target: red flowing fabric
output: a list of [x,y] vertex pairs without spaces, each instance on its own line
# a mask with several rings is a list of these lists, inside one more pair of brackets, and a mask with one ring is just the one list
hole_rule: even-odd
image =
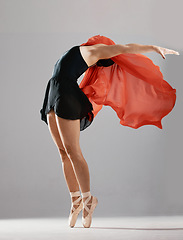
[[[126,126],[136,129],[144,125],[154,125],[162,129],[161,119],[169,113],[174,107],[176,100],[176,89],[174,89],[163,79],[163,75],[160,70],[159,66],[155,65],[151,59],[141,54],[132,54],[129,53],[125,54],[121,54],[111,58],[115,63],[108,67],[99,67],[95,65],[87,69],[83,78],[79,86],[80,88],[85,94],[93,105],[94,118],[101,109],[102,109],[103,105],[111,106],[117,114],[120,120],[120,124]],[[115,44],[112,40],[104,36],[97,35],[87,39],[89,40],[81,45],[92,45],[102,43],[107,45],[111,45]]]

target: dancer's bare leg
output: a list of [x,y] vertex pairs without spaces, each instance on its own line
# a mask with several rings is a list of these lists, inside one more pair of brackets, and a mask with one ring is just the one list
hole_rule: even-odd
[[[70,160],[72,161],[77,178],[81,189],[82,193],[90,191],[90,177],[89,172],[88,165],[83,156],[80,146],[79,142],[80,132],[80,119],[74,120],[70,120],[61,118],[56,115],[55,116],[56,120],[58,129],[63,145]],[[84,208],[83,214],[84,218],[88,213]],[[92,196],[89,202],[90,204],[92,201]],[[88,208],[92,207],[88,204]],[[82,199],[85,200],[86,198]]]
[[[52,110],[48,113],[47,117],[48,121],[48,127],[51,135],[59,151],[62,162],[63,174],[64,172],[65,179],[70,192],[80,191],[79,190],[79,186],[77,178],[74,170],[73,165],[66,152],[61,139],[60,136],[57,125],[55,117],[55,114],[53,110]],[[79,197],[72,197],[72,201],[74,201]],[[74,205],[75,209],[79,206],[78,205]]]

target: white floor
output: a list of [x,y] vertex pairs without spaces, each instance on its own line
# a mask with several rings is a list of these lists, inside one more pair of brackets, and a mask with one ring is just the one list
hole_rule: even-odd
[[93,217],[92,223],[90,228],[83,228],[81,221],[81,216],[79,216],[77,220],[76,224],[74,228],[70,228],[68,225],[68,219],[66,218],[33,219],[8,219],[0,220],[0,240],[35,240],[39,239],[60,240],[68,240],[77,239],[81,240],[85,239],[90,240],[100,239],[109,240],[118,240],[116,239],[125,240],[183,240],[183,217],[141,217],[135,218],[131,217],[117,218],[99,218]]

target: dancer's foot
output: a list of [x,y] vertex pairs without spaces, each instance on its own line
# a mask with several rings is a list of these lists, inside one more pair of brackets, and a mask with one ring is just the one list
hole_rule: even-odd
[[78,191],[74,192],[70,192],[71,198],[72,196],[71,201],[71,208],[69,218],[69,223],[70,227],[74,227],[77,219],[78,215],[79,214],[83,207],[82,199],[80,195],[80,192]]
[[[85,218],[88,214],[88,210],[87,212],[86,208],[83,207],[82,217]],[[91,198],[88,203],[87,206],[89,210],[91,207],[91,205],[93,197],[92,195]],[[86,198],[82,198],[83,202],[85,202],[85,200],[89,197],[84,197]]]
[[91,224],[92,220],[92,216],[93,212],[96,207],[98,203],[98,199],[95,197],[93,195],[92,197],[90,192],[85,192],[87,193],[82,193],[83,197],[82,202],[83,200],[83,210],[82,219],[82,223],[85,228],[89,228]]

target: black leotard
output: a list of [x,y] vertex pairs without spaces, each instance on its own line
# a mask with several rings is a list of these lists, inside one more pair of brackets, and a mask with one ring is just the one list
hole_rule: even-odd
[[88,66],[84,60],[82,56],[80,51],[79,46],[74,46],[64,54],[61,57],[56,63],[54,67],[53,73],[51,78],[48,82],[46,90],[42,109],[40,111],[41,115],[41,119],[48,125],[47,118],[47,113],[53,108],[56,115],[62,118],[69,119],[80,119],[80,131],[84,130],[84,129],[90,125],[94,117],[92,112],[93,108],[91,103],[87,97],[79,87],[77,80],[88,68]]

